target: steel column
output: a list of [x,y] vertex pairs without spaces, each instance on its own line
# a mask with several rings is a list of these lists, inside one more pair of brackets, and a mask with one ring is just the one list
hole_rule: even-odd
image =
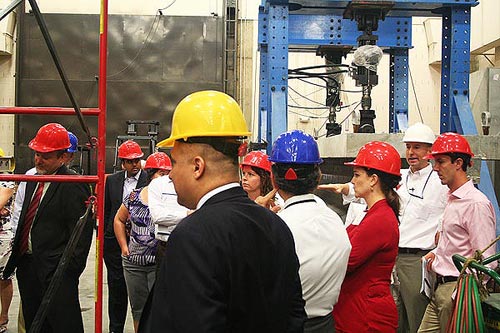
[[408,126],[408,48],[398,48],[390,50],[390,71],[389,104],[389,133],[396,133],[401,130],[405,130]]
[[470,6],[456,6],[443,8],[442,35],[442,66],[441,89],[441,120],[440,129],[441,133],[452,131],[467,134],[473,134],[477,133],[469,106],[461,114],[465,119],[461,119],[456,107],[454,96],[462,95],[468,98],[469,93],[470,51]]
[[[259,25],[259,45],[261,45],[261,88],[265,88],[261,93],[259,107],[261,119],[259,121],[260,126],[258,137],[265,138],[268,143],[272,143],[277,136],[287,130],[287,113],[288,59],[288,5],[270,5],[261,9],[261,21]],[[267,80],[262,80],[264,77],[263,73],[267,75]],[[263,11],[268,14],[266,16]]]

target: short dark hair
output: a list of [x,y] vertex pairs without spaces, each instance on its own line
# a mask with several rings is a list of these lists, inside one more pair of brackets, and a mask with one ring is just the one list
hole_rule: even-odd
[[230,158],[234,165],[238,165],[239,163],[238,159],[239,155],[239,150],[242,143],[241,138],[237,137],[191,137],[186,140],[182,139],[176,140],[184,143],[191,143],[206,144],[210,146],[215,150],[223,154],[227,157]]
[[452,164],[453,163],[459,158],[463,160],[462,169],[463,171],[467,171],[468,166],[471,166],[471,156],[467,154],[461,153],[449,153],[446,155],[450,156],[451,160]]
[[[299,195],[311,193],[315,190],[319,183],[320,169],[317,164],[300,164],[278,163],[272,164],[272,170],[274,177],[276,183],[280,189],[286,192],[291,193],[294,195]],[[297,176],[297,180],[288,180],[284,178],[289,168],[293,170]]]

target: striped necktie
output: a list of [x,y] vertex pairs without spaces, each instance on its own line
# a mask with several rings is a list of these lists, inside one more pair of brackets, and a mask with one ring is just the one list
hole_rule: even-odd
[[26,214],[25,217],[21,235],[20,244],[20,255],[23,255],[28,249],[28,242],[29,236],[31,229],[32,224],[40,203],[41,199],[43,193],[44,183],[38,183],[37,189],[31,201]]

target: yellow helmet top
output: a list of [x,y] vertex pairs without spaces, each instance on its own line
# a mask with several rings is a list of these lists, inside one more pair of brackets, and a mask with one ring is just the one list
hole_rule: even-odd
[[177,106],[173,115],[172,128],[170,137],[158,143],[157,147],[171,147],[177,139],[181,139],[186,140],[191,137],[245,137],[251,134],[248,129],[240,107],[236,101],[230,96],[222,92],[207,90],[193,93],[185,97]]

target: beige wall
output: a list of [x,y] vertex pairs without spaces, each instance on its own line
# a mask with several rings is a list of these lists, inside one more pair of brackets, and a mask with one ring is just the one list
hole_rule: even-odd
[[[15,35],[15,14],[12,13],[0,22],[0,36],[1,40],[0,45],[0,106],[15,106],[15,57],[16,45],[13,38]],[[14,115],[0,115],[0,148],[3,149],[6,156],[13,155],[14,151],[13,141],[14,135]],[[0,9],[11,2],[7,0],[0,0]]]

